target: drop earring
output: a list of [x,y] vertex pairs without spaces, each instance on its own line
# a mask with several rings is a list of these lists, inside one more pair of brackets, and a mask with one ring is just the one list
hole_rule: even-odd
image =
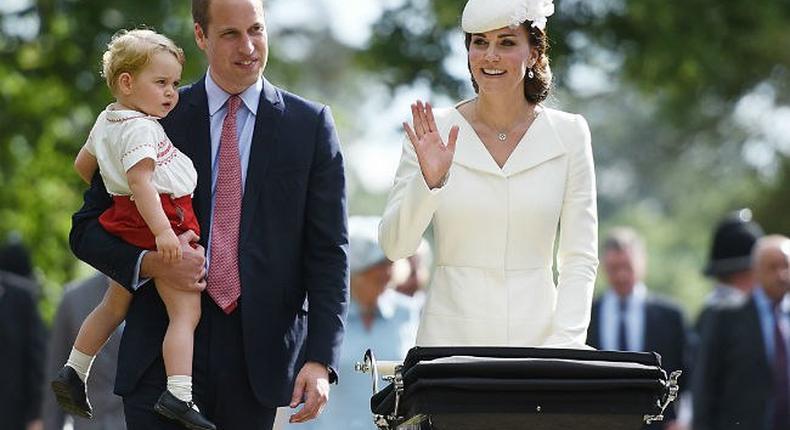
[[531,67],[530,69],[529,67],[528,76],[531,80],[532,79],[534,78],[534,74]]

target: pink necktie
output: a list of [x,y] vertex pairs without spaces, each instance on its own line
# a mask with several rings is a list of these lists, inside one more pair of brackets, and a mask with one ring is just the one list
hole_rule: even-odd
[[238,256],[239,229],[241,217],[242,187],[242,179],[236,125],[236,113],[242,100],[236,95],[232,95],[227,101],[227,114],[223,122],[219,152],[219,163],[214,200],[213,223],[211,233],[211,248],[207,288],[208,294],[227,315],[236,309],[241,290]]

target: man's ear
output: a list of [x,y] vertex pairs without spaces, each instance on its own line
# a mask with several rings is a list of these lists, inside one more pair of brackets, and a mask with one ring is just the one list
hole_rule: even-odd
[[128,72],[124,72],[119,75],[118,80],[118,89],[123,95],[127,96],[132,93],[132,88],[134,77]]
[[206,34],[202,28],[199,23],[194,23],[194,35],[196,43],[200,49],[205,51],[207,47]]

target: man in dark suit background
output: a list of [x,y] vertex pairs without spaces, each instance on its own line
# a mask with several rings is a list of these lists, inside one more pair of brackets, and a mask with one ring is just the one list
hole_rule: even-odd
[[[686,369],[686,327],[681,310],[674,304],[665,299],[649,294],[643,281],[646,271],[647,256],[643,241],[632,228],[620,227],[612,229],[604,242],[602,264],[611,288],[594,301],[587,343],[597,349],[631,351],[650,351],[659,353],[662,358],[662,365],[668,372]],[[675,429],[680,428],[676,418],[676,402],[667,413],[664,422],[657,422],[645,427],[649,429]],[[681,377],[681,388],[686,385]]]
[[698,335],[703,331],[703,326],[711,312],[720,307],[730,307],[743,303],[747,298],[756,284],[752,266],[752,250],[756,242],[764,233],[761,226],[753,220],[751,210],[743,208],[729,214],[720,220],[714,230],[710,248],[709,259],[702,273],[716,281],[714,287],[710,294],[706,297],[705,302],[695,325],[695,330]]
[[694,430],[728,430],[733,429],[768,430],[785,430],[790,428],[790,381],[788,381],[790,341],[790,300],[787,293],[790,289],[790,241],[787,237],[775,235],[759,238],[753,250],[753,268],[758,284],[741,302],[731,302],[710,311],[701,334],[698,361],[694,374]]
[[[180,429],[151,410],[166,383],[160,350],[168,316],[154,287],[139,280],[165,278],[179,289],[204,289],[201,321],[196,331],[193,370],[195,400],[201,411],[221,429],[270,429],[277,405],[304,406],[290,418],[293,423],[307,421],[318,415],[328,399],[329,383],[335,380],[348,296],[348,273],[345,183],[342,156],[329,109],[275,87],[261,76],[267,59],[268,43],[261,0],[192,0],[196,42],[208,58],[209,70],[202,80],[181,90],[179,105],[161,122],[173,143],[193,160],[199,176],[193,204],[201,226],[200,244],[195,250],[185,243],[195,238],[185,234],[182,261],[166,266],[156,252],[143,252],[104,232],[96,219],[111,203],[99,178],[95,177],[82,209],[74,216],[70,242],[76,255],[126,287],[134,294],[120,348],[116,392],[123,396],[128,429]],[[204,282],[204,246],[208,263],[208,283]]]
[[38,290],[29,279],[13,274],[0,271],[0,347],[2,351],[0,355],[0,427],[4,430],[39,430],[43,427],[40,415],[43,381],[43,364],[45,353],[46,333],[31,291]]
[[[44,423],[44,430],[62,430],[66,421],[66,414],[59,406],[49,386],[51,380],[55,378],[67,359],[82,323],[92,310],[99,304],[109,285],[108,279],[104,275],[96,274],[89,278],[67,285],[53,320],[49,343],[46,365],[47,376],[42,409],[42,415]],[[104,345],[92,365],[88,382],[88,390],[93,408],[93,419],[73,417],[73,430],[126,430],[121,398],[113,393],[113,389],[120,342],[120,336],[117,332]]]

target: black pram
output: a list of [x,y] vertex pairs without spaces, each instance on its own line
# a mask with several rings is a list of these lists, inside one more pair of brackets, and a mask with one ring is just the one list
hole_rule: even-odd
[[416,347],[410,350],[402,365],[395,366],[393,375],[384,378],[391,383],[379,391],[377,385],[379,367],[370,350],[366,354],[364,363],[357,364],[358,370],[372,372],[374,381],[371,408],[376,425],[381,429],[485,430],[489,429],[572,430],[639,430],[644,422],[661,420],[664,409],[677,396],[679,371],[673,372],[670,378],[660,365],[660,357],[655,353],[620,352],[588,350],[500,347]]

